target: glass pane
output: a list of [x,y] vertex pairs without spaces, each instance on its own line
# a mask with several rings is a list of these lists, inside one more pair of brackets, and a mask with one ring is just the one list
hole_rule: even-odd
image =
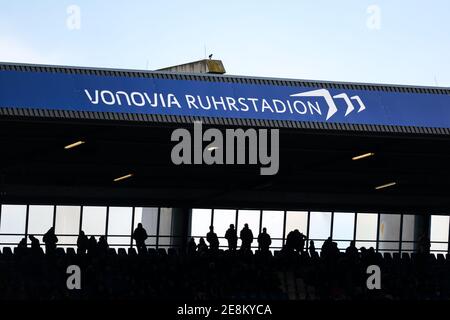
[[122,246],[124,245],[129,247],[131,239],[130,236],[114,236],[108,235],[108,242],[109,246],[115,246],[119,245]]
[[28,234],[43,234],[47,232],[53,225],[54,206],[34,205],[30,205],[29,208]]
[[[399,251],[400,227],[401,216],[398,214],[380,214],[379,237],[379,249],[381,252],[392,251]],[[387,242],[389,241],[397,241],[395,242]]]
[[[283,235],[284,212],[282,211],[263,211],[262,222],[262,228],[267,228],[267,233],[271,236],[272,240],[272,245],[276,246],[274,242],[276,238],[282,239]],[[281,247],[281,244],[276,245]]]
[[[354,232],[354,218],[356,214],[352,213],[334,212],[333,230],[333,234],[332,236],[333,240],[353,240]],[[350,245],[350,241],[336,241],[339,249],[342,250],[346,249]]]
[[[449,222],[450,216],[431,215],[431,238],[430,236],[431,243],[431,252],[436,253],[444,253],[447,251],[448,247],[449,226]],[[444,243],[432,243],[434,242],[446,242]]]
[[364,247],[369,248],[371,247],[376,248],[377,229],[377,225],[378,215],[371,213],[358,213],[357,216],[356,240],[373,240],[373,242],[365,241],[356,241],[356,248]]
[[21,234],[25,234],[26,213],[27,207],[26,205],[2,205],[1,210],[0,233]]
[[133,230],[137,228],[138,223],[142,223],[144,229],[146,230],[148,237],[145,244],[152,246],[156,244],[157,225],[158,219],[158,207],[135,207],[135,217]]
[[170,208],[161,208],[160,221],[160,226],[159,233],[160,237],[159,241],[159,245],[171,245],[171,241],[170,237],[172,234],[172,209]]
[[297,229],[302,233],[307,236],[307,228],[308,212],[306,211],[287,211],[286,216],[286,237],[289,232],[294,230]]
[[107,207],[87,206],[83,208],[82,229],[86,235],[104,235],[106,227],[106,217]]
[[314,240],[314,243],[317,250],[321,250],[320,249],[324,241],[321,239],[326,239],[330,236],[331,224],[331,212],[310,212],[310,234],[309,236],[311,240]]
[[[64,236],[58,235],[58,246],[72,245],[76,245],[78,236]],[[42,245],[42,239],[43,238],[39,239],[41,242]]]
[[191,235],[194,236],[203,237],[205,238],[207,233],[209,232],[209,227],[211,224],[211,216],[212,210],[210,209],[192,209],[191,226]]
[[414,241],[415,237],[415,215],[404,215],[403,218],[402,240],[403,241]]
[[14,236],[0,235],[0,249],[2,249],[6,247],[13,248],[17,246],[20,241],[24,236],[25,235],[18,236]]
[[213,223],[215,232],[219,238],[219,245],[225,247],[229,246],[227,241],[224,237],[227,229],[228,229],[230,224],[235,224],[236,220],[236,210],[235,210],[214,209],[214,221]]
[[108,230],[108,240],[110,237],[110,235],[131,235],[131,231],[132,215],[133,207],[109,207]]
[[67,234],[78,235],[79,233],[80,214],[81,206],[57,206],[56,211],[55,234]]

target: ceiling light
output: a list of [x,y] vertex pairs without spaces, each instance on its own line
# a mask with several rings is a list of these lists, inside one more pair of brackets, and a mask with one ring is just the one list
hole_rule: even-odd
[[373,156],[376,154],[374,153],[367,153],[363,154],[353,157],[352,160],[358,160]]
[[376,190],[378,190],[389,187],[393,186],[397,184],[396,182],[391,182],[389,183],[375,187]]
[[133,176],[134,175],[130,173],[130,174],[125,175],[114,179],[113,181],[116,182],[126,179],[127,179]]
[[64,149],[67,149],[65,150],[69,149],[79,146],[85,143],[85,141],[80,141],[82,140],[75,142],[71,144],[65,146]]

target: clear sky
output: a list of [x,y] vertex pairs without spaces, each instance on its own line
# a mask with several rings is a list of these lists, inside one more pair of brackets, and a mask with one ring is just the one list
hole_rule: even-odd
[[163,1],[137,0],[120,1],[66,0],[0,0],[0,61],[137,69],[154,69],[204,58],[212,52],[215,58],[223,60],[228,74],[343,81],[450,86],[450,0],[340,0],[282,0],[278,1],[250,0],[167,0]]

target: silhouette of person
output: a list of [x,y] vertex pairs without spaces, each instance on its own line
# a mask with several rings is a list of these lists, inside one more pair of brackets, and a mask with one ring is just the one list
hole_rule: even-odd
[[195,253],[197,249],[197,245],[194,238],[192,236],[188,243],[187,248],[187,252],[190,256],[191,255]]
[[430,240],[424,232],[419,238],[418,241],[418,252],[422,254],[427,254],[430,252],[430,248],[431,244],[430,245]]
[[349,247],[347,247],[345,252],[348,257],[352,258],[356,258],[358,255],[358,250],[355,245],[355,241],[353,239],[350,243]]
[[312,257],[316,254],[316,250],[315,245],[313,240],[310,240],[309,246],[308,250],[309,249],[310,256]]
[[240,233],[241,245],[241,250],[251,250],[251,243],[252,243],[254,238],[251,229],[250,230],[247,223],[246,223]]
[[297,251],[301,253],[304,251],[305,244],[306,238],[306,237],[303,233],[299,232],[298,237],[298,244]]
[[205,241],[203,237],[201,237],[199,241],[199,243],[197,247],[199,253],[203,253],[207,251],[208,248]]
[[225,236],[228,242],[228,247],[230,251],[235,251],[237,247],[237,243],[238,239],[237,236],[237,232],[233,224],[230,224],[230,226],[228,230],[226,231]]
[[206,240],[208,241],[211,250],[218,250],[219,248],[219,241],[216,233],[214,233],[214,227],[212,226],[209,227],[210,232],[207,233]]
[[40,243],[38,239],[34,236],[33,235],[29,235],[29,238],[31,242],[31,249],[34,251],[39,251],[40,249]]
[[58,239],[56,235],[55,234],[54,227],[51,227],[45,234],[43,237],[43,242],[45,243],[46,253],[50,253],[55,251],[56,249],[56,245],[58,241]]
[[106,253],[109,247],[108,243],[107,242],[106,237],[102,235],[103,236],[100,236],[97,246],[97,247],[100,252]]
[[301,234],[298,229],[296,229],[290,232],[289,232],[286,238],[286,242],[285,247],[288,251],[295,251],[293,250],[300,251],[301,244],[300,246],[301,238]]
[[326,257],[330,255],[332,250],[332,241],[331,237],[328,237],[324,242],[321,249],[321,256]]
[[137,249],[139,253],[144,252],[145,252],[147,248],[146,247],[145,241],[148,237],[146,230],[143,228],[142,223],[139,223],[137,227],[134,231],[132,237],[135,240]]
[[95,237],[93,236],[92,235],[89,239],[88,244],[88,254],[93,255],[95,255],[97,252],[97,241]]
[[21,249],[27,248],[27,241],[26,237],[25,237],[21,239],[17,247]]
[[88,237],[85,235],[84,231],[80,231],[79,235],[77,239],[77,253],[80,254],[85,254],[88,249],[89,241]]
[[271,239],[270,235],[267,233],[267,229],[265,228],[263,228],[262,233],[260,233],[257,240],[258,242],[259,250],[262,251],[266,252],[269,251],[269,248],[272,242]]

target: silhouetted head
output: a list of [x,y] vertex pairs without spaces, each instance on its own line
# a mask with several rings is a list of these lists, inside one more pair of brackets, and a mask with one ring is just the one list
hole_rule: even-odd
[[201,237],[199,241],[201,244],[205,244],[205,241],[203,237]]
[[29,239],[32,241],[36,238],[32,235],[29,235]]
[[234,224],[230,224],[230,229],[234,229]]
[[355,246],[355,241],[353,240],[350,241],[350,246],[353,247]]
[[214,226],[210,226],[209,229],[211,232],[214,231]]
[[314,246],[314,241],[312,240],[310,240],[310,246]]
[[81,230],[80,233],[80,235],[84,236],[85,235],[84,231]]
[[248,228],[248,224],[246,222],[244,225],[244,228]]
[[137,227],[139,228],[143,228],[142,223],[138,223]]
[[263,233],[267,233],[267,229],[264,227],[263,229]]

